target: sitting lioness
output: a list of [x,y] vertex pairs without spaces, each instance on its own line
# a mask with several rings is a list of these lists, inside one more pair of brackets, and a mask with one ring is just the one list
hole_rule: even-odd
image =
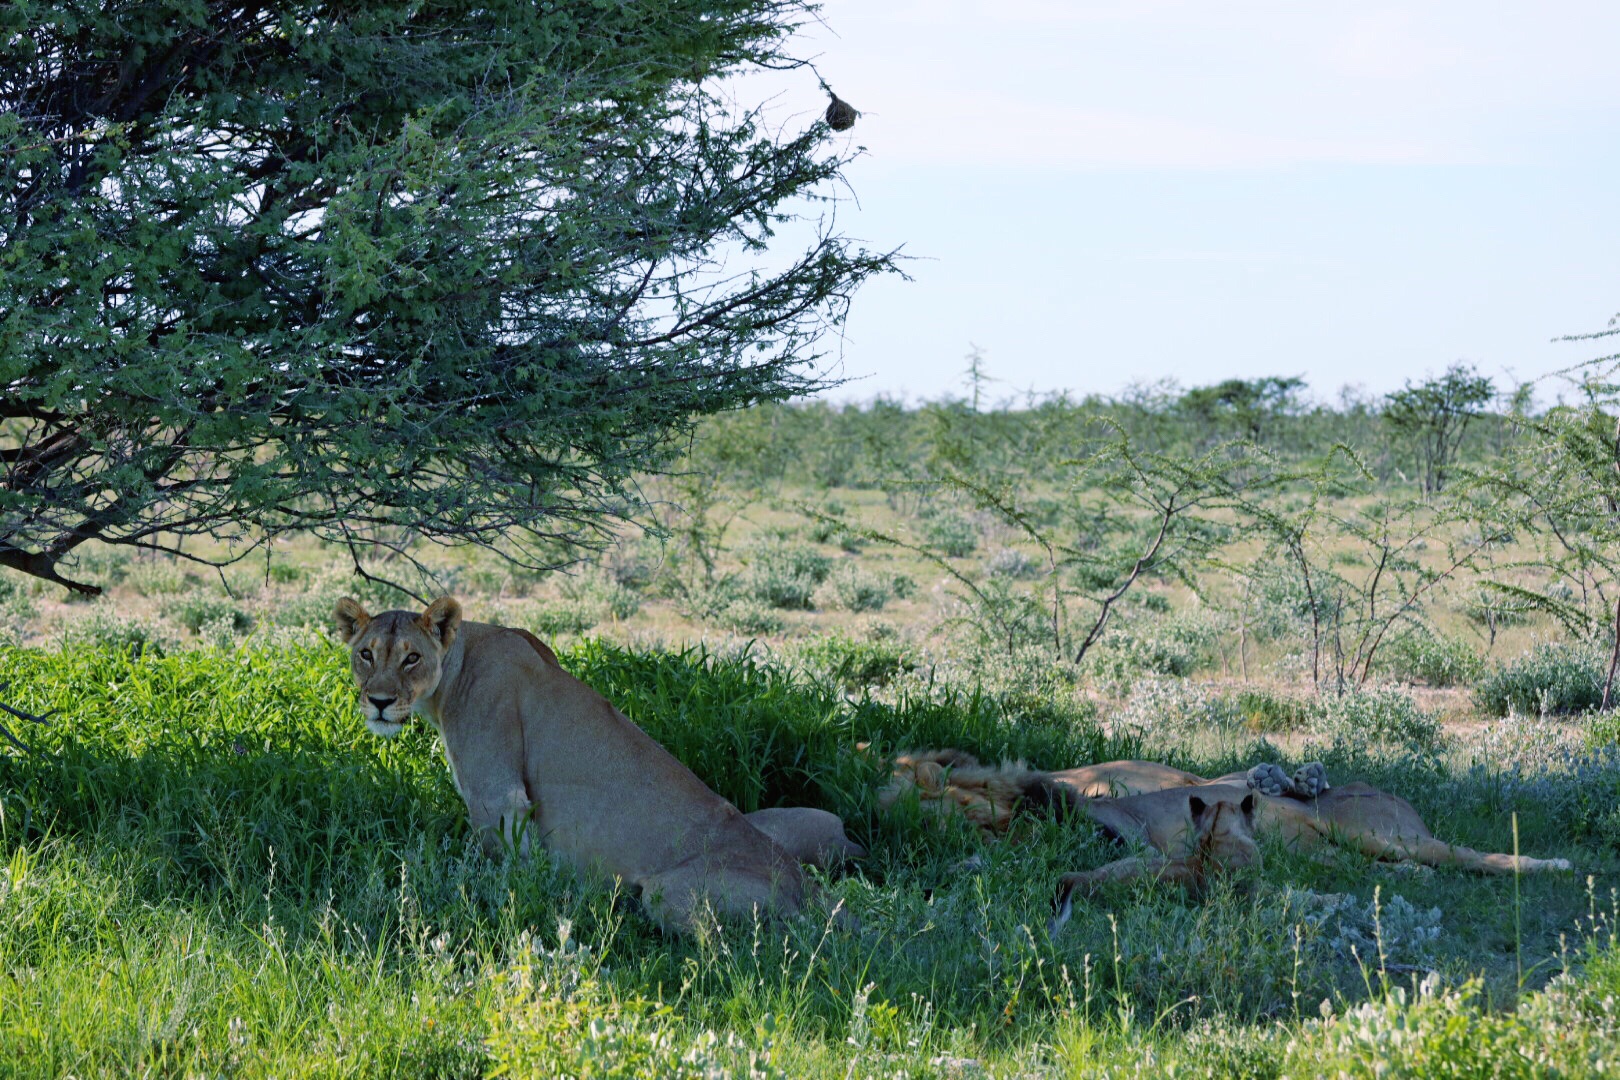
[[[1253,817],[1256,833],[1278,835],[1289,845],[1303,849],[1327,842],[1349,847],[1379,859],[1407,859],[1434,866],[1455,865],[1489,874],[1570,870],[1569,861],[1480,852],[1437,840],[1408,801],[1361,782],[1331,787],[1319,762],[1301,769],[1292,778],[1270,763],[1211,781],[1158,763],[1121,761],[1053,772],[1035,771],[1019,763],[987,768],[960,750],[904,752],[895,759],[893,776],[878,800],[886,807],[914,789],[924,810],[940,814],[961,814],[990,834],[1004,833],[1019,809],[1065,807],[1086,815],[1116,839],[1141,841],[1173,860],[1186,854],[1196,830],[1190,800],[1236,803],[1258,795]],[[1124,865],[1112,878],[1131,876]]]
[[443,596],[421,613],[390,611],[372,617],[352,598],[336,605],[336,632],[348,643],[366,725],[377,736],[395,737],[414,713],[438,729],[454,782],[486,849],[494,854],[510,846],[523,853],[536,843],[580,870],[621,880],[638,890],[648,913],[666,928],[693,929],[706,901],[719,915],[745,915],[757,909],[784,916],[799,911],[807,889],[797,861],[825,864],[861,854],[834,815],[814,809],[774,809],[746,818],[591,688],[563,671],[552,651],[527,631],[463,620],[458,601]]

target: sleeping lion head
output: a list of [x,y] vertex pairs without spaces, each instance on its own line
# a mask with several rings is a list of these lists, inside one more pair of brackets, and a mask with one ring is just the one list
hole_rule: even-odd
[[371,617],[358,602],[346,596],[337,603],[335,614],[337,635],[351,647],[351,669],[359,689],[360,705],[368,729],[376,735],[392,738],[400,733],[408,716],[437,689],[442,673],[442,660],[454,641],[461,619],[461,607],[454,598],[446,596],[434,601],[424,612],[390,611]]
[[1234,869],[1260,864],[1261,854],[1254,836],[1256,797],[1252,791],[1237,802],[1227,799],[1208,801],[1195,795],[1189,796],[1188,803],[1194,829],[1192,845],[1194,851],[1219,869]]

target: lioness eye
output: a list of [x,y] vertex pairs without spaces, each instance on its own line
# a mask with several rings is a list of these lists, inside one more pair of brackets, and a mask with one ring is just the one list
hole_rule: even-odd
[[406,657],[404,663],[408,666],[417,663],[420,658],[419,654],[413,652]]
[[362,649],[359,655],[361,659],[368,663],[373,662],[373,655],[369,649]]

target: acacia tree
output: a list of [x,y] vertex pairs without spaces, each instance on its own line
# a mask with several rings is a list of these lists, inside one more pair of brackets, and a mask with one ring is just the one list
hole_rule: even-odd
[[[630,471],[654,464],[695,417],[817,388],[816,346],[862,281],[894,265],[833,232],[831,197],[850,155],[821,120],[773,129],[760,112],[728,105],[719,81],[748,68],[793,66],[785,39],[809,8],[802,0],[629,0],[619,3],[443,0],[429,5],[379,0],[15,0],[0,7],[0,565],[92,594],[96,585],[73,578],[73,551],[87,541],[174,551],[184,535],[216,535],[249,545],[294,530],[355,546],[382,535],[487,545],[528,566],[553,566],[566,546],[589,542],[627,508]],[[765,250],[775,227],[822,201],[818,229],[794,254]]]
[[1409,441],[1420,468],[1422,489],[1426,494],[1438,494],[1444,487],[1470,422],[1495,395],[1494,382],[1469,365],[1456,362],[1441,376],[1415,384],[1411,383],[1387,396],[1383,415],[1386,422],[1399,436]]

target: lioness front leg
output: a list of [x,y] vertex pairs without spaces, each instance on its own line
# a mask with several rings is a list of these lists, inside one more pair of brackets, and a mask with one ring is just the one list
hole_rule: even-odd
[[1049,934],[1055,936],[1070,919],[1075,895],[1089,895],[1104,884],[1132,880],[1143,877],[1184,885],[1196,890],[1202,885],[1202,869],[1190,859],[1170,859],[1155,850],[1140,855],[1121,858],[1090,871],[1070,873],[1061,876],[1053,902],[1054,913],[1048,925]]

